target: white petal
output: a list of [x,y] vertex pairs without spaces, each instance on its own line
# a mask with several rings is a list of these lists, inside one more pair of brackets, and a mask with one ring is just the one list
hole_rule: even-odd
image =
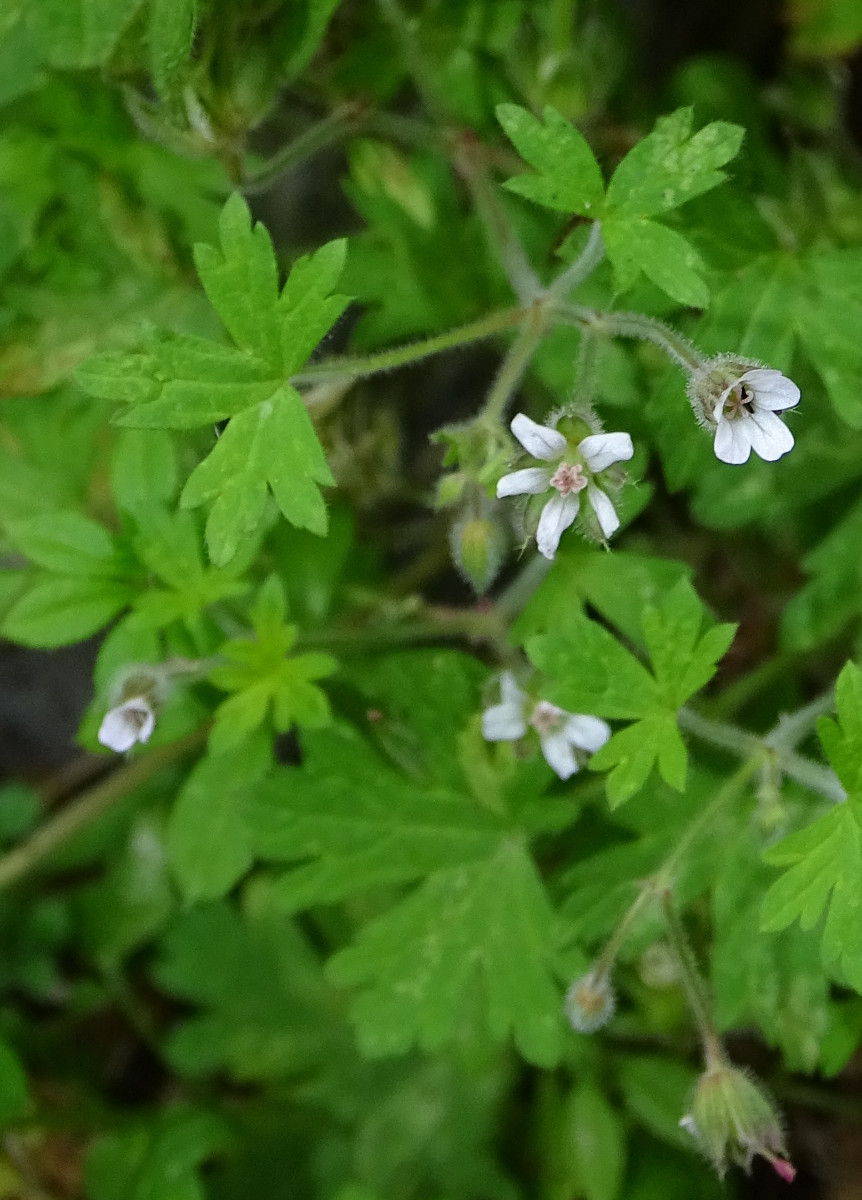
[[580,443],[578,448],[591,471],[596,472],[602,471],[613,463],[630,460],[634,454],[632,439],[628,433],[615,432],[587,436]]
[[562,731],[572,744],[585,751],[594,753],[608,741],[611,735],[611,730],[607,723],[598,717],[586,715],[571,715],[565,724]]
[[146,742],[153,732],[155,725],[155,715],[146,699],[136,697],[107,712],[102,720],[98,733],[98,741],[102,744],[118,753],[123,753],[130,749],[136,742]]
[[560,778],[564,780],[570,778],[578,769],[572,745],[563,730],[540,737],[542,752],[548,764]]
[[765,461],[774,461],[791,450],[795,444],[793,436],[784,422],[773,412],[760,410],[746,418],[746,432],[753,450]]
[[548,468],[525,468],[503,476],[498,482],[496,492],[497,498],[526,494],[535,495],[546,491],[550,486],[550,479],[551,473]]
[[778,411],[795,406],[799,402],[801,395],[799,387],[779,371],[765,368],[755,368],[745,373],[739,382],[747,383],[755,395],[755,407],[762,407],[772,411]]
[[567,447],[566,438],[558,431],[549,427],[540,425],[524,414],[517,414],[512,421],[510,427],[512,432],[524,449],[534,457],[543,461],[549,461],[560,456]]
[[545,505],[541,514],[536,534],[537,548],[544,557],[552,560],[557,550],[562,533],[573,524],[579,510],[579,498],[577,494],[571,493],[564,497],[558,494],[553,496]]
[[525,735],[527,727],[521,703],[505,702],[485,710],[482,715],[482,734],[486,741],[514,741]]
[[719,418],[715,435],[714,450],[716,457],[723,462],[733,465],[738,465],[746,462],[750,456],[751,444],[746,431],[747,421],[740,419],[730,421],[724,418]]
[[519,687],[512,672],[506,671],[502,673],[500,681],[501,689],[501,696],[503,704],[515,704],[523,706],[527,697],[523,690]]
[[588,491],[588,497],[603,534],[606,539],[611,537],[619,527],[620,521],[612,502],[606,494],[594,484],[590,484]]

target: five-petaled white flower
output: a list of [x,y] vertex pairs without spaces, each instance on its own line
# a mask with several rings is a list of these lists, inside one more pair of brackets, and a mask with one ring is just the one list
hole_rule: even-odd
[[712,415],[715,425],[714,452],[721,461],[734,465],[746,463],[752,449],[765,461],[775,461],[794,447],[794,437],[777,413],[799,404],[800,388],[776,369],[754,367],[747,370],[725,387],[715,405]]
[[574,749],[594,753],[607,742],[611,734],[609,726],[602,720],[594,716],[571,714],[544,700],[534,701],[518,686],[511,672],[507,671],[501,675],[501,703],[485,710],[482,716],[482,736],[489,741],[516,741],[525,735],[531,726],[538,734],[543,754],[549,765],[561,779],[568,779],[579,770]]
[[543,507],[536,532],[537,548],[546,558],[553,559],[563,532],[573,524],[579,512],[581,491],[586,489],[588,499],[604,537],[609,538],[619,527],[619,520],[610,498],[595,481],[595,476],[614,464],[632,459],[633,447],[630,435],[622,432],[591,434],[574,443],[558,429],[538,424],[523,414],[517,414],[510,424],[512,432],[526,452],[548,465],[517,470],[502,477],[497,484],[497,498],[519,495],[539,495],[553,488],[555,492]]
[[155,713],[149,701],[144,696],[135,696],[106,712],[98,732],[98,740],[101,744],[118,753],[124,753],[138,742],[143,743],[147,742],[155,728]]

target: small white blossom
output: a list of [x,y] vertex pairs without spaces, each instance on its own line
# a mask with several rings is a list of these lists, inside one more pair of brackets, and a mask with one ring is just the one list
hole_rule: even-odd
[[482,717],[482,736],[489,741],[517,741],[531,728],[538,734],[543,754],[548,764],[561,779],[568,779],[578,770],[575,749],[593,753],[608,741],[612,731],[604,721],[594,716],[571,714],[544,700],[534,702],[517,684],[512,673],[507,671],[501,675],[501,703],[485,710]]
[[135,696],[108,711],[103,718],[98,734],[98,740],[101,744],[118,753],[124,753],[138,742],[143,743],[147,742],[155,728],[155,714],[149,701],[144,696]]
[[595,481],[595,476],[613,464],[631,459],[633,447],[630,435],[622,432],[591,434],[574,444],[555,428],[540,425],[523,414],[517,414],[511,423],[511,431],[528,454],[548,465],[522,469],[503,476],[497,484],[497,498],[519,495],[539,495],[551,489],[555,491],[542,510],[536,534],[538,550],[548,559],[553,559],[563,532],[574,523],[580,508],[580,492],[586,489],[588,499],[604,537],[609,538],[619,527],[619,520],[611,500]]
[[688,395],[698,422],[714,433],[714,452],[719,460],[732,465],[747,463],[752,449],[766,461],[775,461],[794,447],[793,435],[778,414],[797,405],[800,399],[800,388],[779,371],[731,354],[720,354],[703,362],[689,377]]

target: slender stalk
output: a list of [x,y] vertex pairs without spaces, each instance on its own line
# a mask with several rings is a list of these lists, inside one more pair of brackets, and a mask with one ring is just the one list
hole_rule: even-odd
[[636,313],[599,311],[582,306],[560,304],[557,309],[562,319],[576,325],[589,328],[607,336],[620,336],[649,341],[658,346],[676,363],[689,372],[696,370],[702,365],[703,358],[694,346],[673,328],[658,320]]
[[601,234],[600,222],[596,221],[592,225],[588,239],[580,255],[559,274],[549,287],[548,294],[555,299],[563,300],[593,273],[604,257],[605,249]]
[[0,889],[10,886],[28,874],[56,849],[76,833],[105,812],[116,802],[164,768],[198,748],[205,741],[209,726],[203,726],[190,735],[168,745],[153,750],[113,773],[105,780],[86,792],[43,824],[25,841],[0,857]]
[[693,951],[672,900],[671,891],[665,890],[661,896],[663,912],[669,944],[677,960],[685,993],[702,1042],[707,1070],[714,1069],[724,1064],[726,1059],[711,1013],[711,1002],[708,990],[695,959]]
[[385,372],[442,352],[482,340],[517,326],[524,320],[525,311],[519,307],[496,312],[446,332],[390,349],[363,356],[334,357],[320,364],[308,367],[290,378],[293,384],[314,383],[343,376],[358,378]]
[[618,954],[636,919],[648,902],[670,890],[677,864],[700,834],[709,824],[717,813],[735,796],[757,769],[757,762],[753,759],[743,764],[688,826],[679,840],[654,873],[643,882],[632,903],[623,915],[595,962],[592,971],[593,978],[599,980],[610,972]]
[[599,984],[608,976],[613,967],[617,956],[638,916],[649,901],[654,898],[653,882],[649,879],[639,890],[635,899],[626,911],[592,966],[590,975],[594,983]]
[[679,725],[700,739],[741,757],[757,756],[761,763],[770,755],[782,773],[807,788],[835,802],[846,800],[846,792],[834,772],[825,766],[783,747],[783,743],[776,744],[778,734],[773,735],[773,741],[766,740],[734,726],[704,718],[689,708],[682,708],[678,714]]
[[313,154],[340,141],[350,133],[356,130],[361,122],[362,108],[354,102],[341,106],[300,134],[255,171],[246,174],[241,184],[243,192],[247,195],[253,195],[267,189],[282,175]]
[[468,186],[488,239],[515,294],[525,306],[544,292],[544,288],[516,234],[481,158],[482,148],[472,141],[461,139],[455,154],[455,163]]
[[781,714],[774,730],[763,739],[766,745],[778,751],[791,750],[808,735],[819,717],[834,710],[835,702],[834,690],[829,690],[792,714]]
[[506,407],[519,384],[547,328],[548,310],[544,305],[537,304],[530,309],[524,324],[502,363],[489,393],[479,419],[489,426],[497,426],[503,418]]

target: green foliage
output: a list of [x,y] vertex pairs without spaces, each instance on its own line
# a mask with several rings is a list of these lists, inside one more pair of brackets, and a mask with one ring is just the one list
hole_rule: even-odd
[[765,859],[771,865],[787,868],[771,886],[764,899],[761,925],[765,931],[778,931],[799,920],[802,929],[810,929],[825,915],[820,941],[824,962],[858,990],[862,982],[856,945],[857,918],[860,901],[859,879],[862,866],[862,826],[858,809],[862,792],[862,671],[849,662],[838,678],[836,695],[838,722],[821,717],[819,735],[829,758],[848,793],[847,802],[832,809],[811,825],[787,837],[766,852]]
[[79,380],[93,395],[128,403],[131,407],[117,419],[135,428],[184,429],[232,418],[213,449],[188,478],[180,502],[190,508],[212,502],[207,524],[207,543],[213,562],[222,566],[233,558],[243,540],[254,534],[263,518],[270,490],[283,514],[294,524],[324,535],[327,512],[318,486],[334,482],[302,399],[286,380],[300,368],[345,307],[346,299],[331,293],[343,266],[344,242],[333,242],[296,262],[281,293],[278,288],[276,260],[270,238],[261,225],[252,225],[248,208],[238,194],[225,204],[220,223],[221,248],[199,245],[194,256],[204,289],[235,343],[234,348],[182,335],[155,335],[140,353],[108,355],[92,361],[79,372]]
[[593,769],[611,769],[607,779],[608,799],[613,807],[640,791],[656,764],[664,781],[681,791],[685,787],[687,755],[675,718],[679,708],[714,676],[717,662],[729,647],[736,628],[731,625],[717,625],[701,633],[704,613],[690,584],[681,580],[666,596],[661,606],[647,606],[643,613],[643,634],[652,664],[652,674],[603,627],[583,616],[571,616],[560,631],[538,635],[527,640],[527,651],[535,666],[556,681],[550,688],[547,697],[569,711],[593,713],[610,718],[634,719],[634,723],[616,733],[592,758]]
[[[0,13],[0,667],[0,1103],[2,1195],[77,1191],[98,1200],[241,1200],[293,1193],[309,1200],[710,1200],[722,1193],[685,1123],[708,1052],[769,1073],[805,1170],[812,1112],[826,1140],[862,1036],[862,677],[860,651],[862,177],[836,55],[851,55],[861,40],[857,7],[845,0],[789,0],[765,85],[741,35],[728,52],[694,43],[685,13],[661,57],[641,30],[660,25],[656,0],[628,23],[612,0],[379,0],[9,0]],[[769,440],[770,376],[743,392],[722,390],[756,361],[795,380],[803,396]],[[516,413],[563,432],[542,458],[520,453],[509,433]],[[461,579],[469,530],[493,534],[497,577],[474,545],[478,602]],[[718,416],[754,448],[745,466],[718,459]],[[534,545],[538,521],[562,534],[552,562]],[[594,467],[603,435],[630,459]],[[744,32],[742,0],[728,0],[727,20]]]
[[508,188],[545,207],[601,221],[602,235],[620,290],[630,290],[641,272],[680,304],[704,308],[709,302],[709,290],[702,276],[704,264],[696,249],[682,234],[654,220],[723,182],[727,176],[720,169],[739,152],[744,130],[726,122],[714,122],[692,134],[693,112],[687,107],[659,120],[653,132],[636,145],[616,168],[605,193],[600,167],[583,136],[552,107],[545,110],[544,125],[518,106],[504,105],[497,110],[500,123],[521,155],[539,172],[539,176],[520,176],[508,182]]
[[280,582],[273,576],[264,585],[250,614],[256,635],[254,639],[237,639],[223,644],[221,652],[227,663],[209,672],[209,680],[220,689],[234,694],[218,706],[210,743],[216,752],[230,750],[243,741],[270,716],[277,732],[285,732],[295,723],[314,729],[330,722],[330,713],[325,694],[314,682],[334,672],[338,664],[330,655],[314,652],[287,657],[297,638],[297,627],[284,624],[285,602]]

